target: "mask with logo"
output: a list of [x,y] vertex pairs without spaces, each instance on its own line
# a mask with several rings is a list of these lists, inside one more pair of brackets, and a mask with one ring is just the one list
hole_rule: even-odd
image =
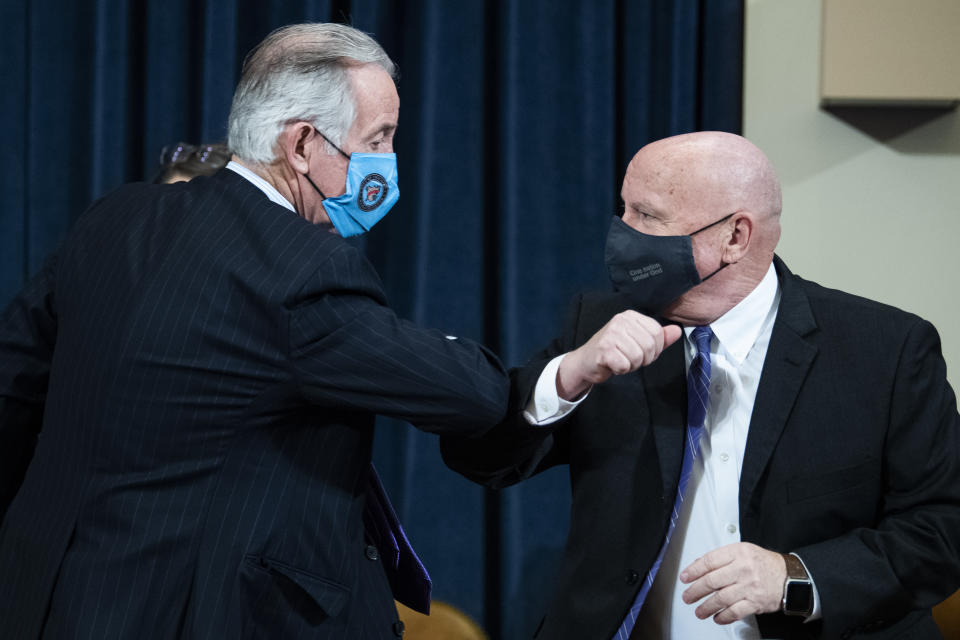
[[386,215],[399,198],[396,158],[395,153],[353,153],[348,155],[317,130],[319,134],[342,155],[349,160],[346,179],[346,190],[342,195],[330,198],[326,197],[308,175],[304,175],[316,191],[324,198],[322,204],[331,222],[341,236],[346,237],[363,234],[368,231]]
[[626,295],[632,305],[649,315],[658,315],[672,302],[728,265],[723,264],[713,272],[701,279],[698,273],[692,250],[692,236],[720,223],[731,217],[732,213],[688,235],[678,236],[661,236],[646,234],[635,230],[618,217],[613,218],[607,235],[605,251],[605,262],[614,289]]

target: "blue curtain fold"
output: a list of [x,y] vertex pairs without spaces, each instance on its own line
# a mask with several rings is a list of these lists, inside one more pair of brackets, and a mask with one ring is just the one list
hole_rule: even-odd
[[[5,0],[0,11],[3,92],[0,113],[6,123],[0,175],[0,306],[7,303],[89,203],[124,182],[152,178],[161,147],[172,142],[223,141],[232,94],[245,54],[274,27],[301,21],[344,21],[373,34],[398,64],[401,117],[396,143],[402,196],[395,210],[371,233],[357,241],[380,272],[391,302],[401,316],[486,343],[510,365],[518,365],[555,335],[567,301],[577,290],[607,287],[601,252],[609,219],[619,205],[620,180],[633,152],[650,140],[687,131],[711,129],[739,132],[741,124],[743,0],[464,0],[454,3],[443,0],[143,0]],[[554,469],[522,485],[494,494],[472,484],[443,467],[435,438],[395,421],[379,421],[374,460],[412,539],[433,575],[436,597],[462,608],[482,624],[493,639],[529,638],[544,610],[568,527],[569,485],[565,469]]]

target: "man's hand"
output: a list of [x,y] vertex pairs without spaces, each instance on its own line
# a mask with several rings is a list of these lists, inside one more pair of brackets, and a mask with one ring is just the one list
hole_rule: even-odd
[[781,555],[749,543],[740,542],[721,547],[699,558],[680,573],[681,582],[692,585],[683,593],[683,602],[691,604],[709,595],[709,599],[699,605],[695,611],[696,616],[702,620],[712,615],[718,624],[728,624],[752,614],[773,612],[780,609],[786,575],[786,563]]
[[663,327],[656,321],[635,311],[629,310],[617,314],[586,343],[563,358],[557,373],[557,389],[560,397],[571,401],[588,389],[591,385],[604,382],[612,376],[626,374],[654,361],[664,349],[674,343],[682,334],[680,327],[673,325]]

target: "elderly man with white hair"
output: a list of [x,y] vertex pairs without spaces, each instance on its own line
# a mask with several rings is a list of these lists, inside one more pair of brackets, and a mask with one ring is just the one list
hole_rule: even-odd
[[97,638],[207,639],[240,638],[395,638],[404,634],[392,597],[424,612],[429,608],[430,579],[401,531],[370,463],[374,416],[383,413],[441,433],[478,434],[503,417],[509,381],[498,360],[481,346],[405,322],[391,312],[372,266],[342,237],[363,233],[383,217],[399,196],[393,142],[399,108],[392,63],[376,41],[349,26],[305,23],[280,29],[269,36],[247,59],[230,113],[229,141],[234,161],[215,175],[170,185],[127,184],[89,207],[58,252],[5,311],[0,327],[0,636],[21,639]]

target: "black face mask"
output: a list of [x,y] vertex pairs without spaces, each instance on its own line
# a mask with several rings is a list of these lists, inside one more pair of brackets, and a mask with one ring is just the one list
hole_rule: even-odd
[[693,254],[691,237],[730,218],[732,213],[688,235],[680,236],[659,236],[646,234],[635,230],[618,217],[613,218],[607,236],[605,251],[605,262],[614,288],[628,297],[631,304],[641,311],[651,315],[658,315],[672,302],[691,289],[714,275],[728,265],[724,264],[701,280],[698,273]]

